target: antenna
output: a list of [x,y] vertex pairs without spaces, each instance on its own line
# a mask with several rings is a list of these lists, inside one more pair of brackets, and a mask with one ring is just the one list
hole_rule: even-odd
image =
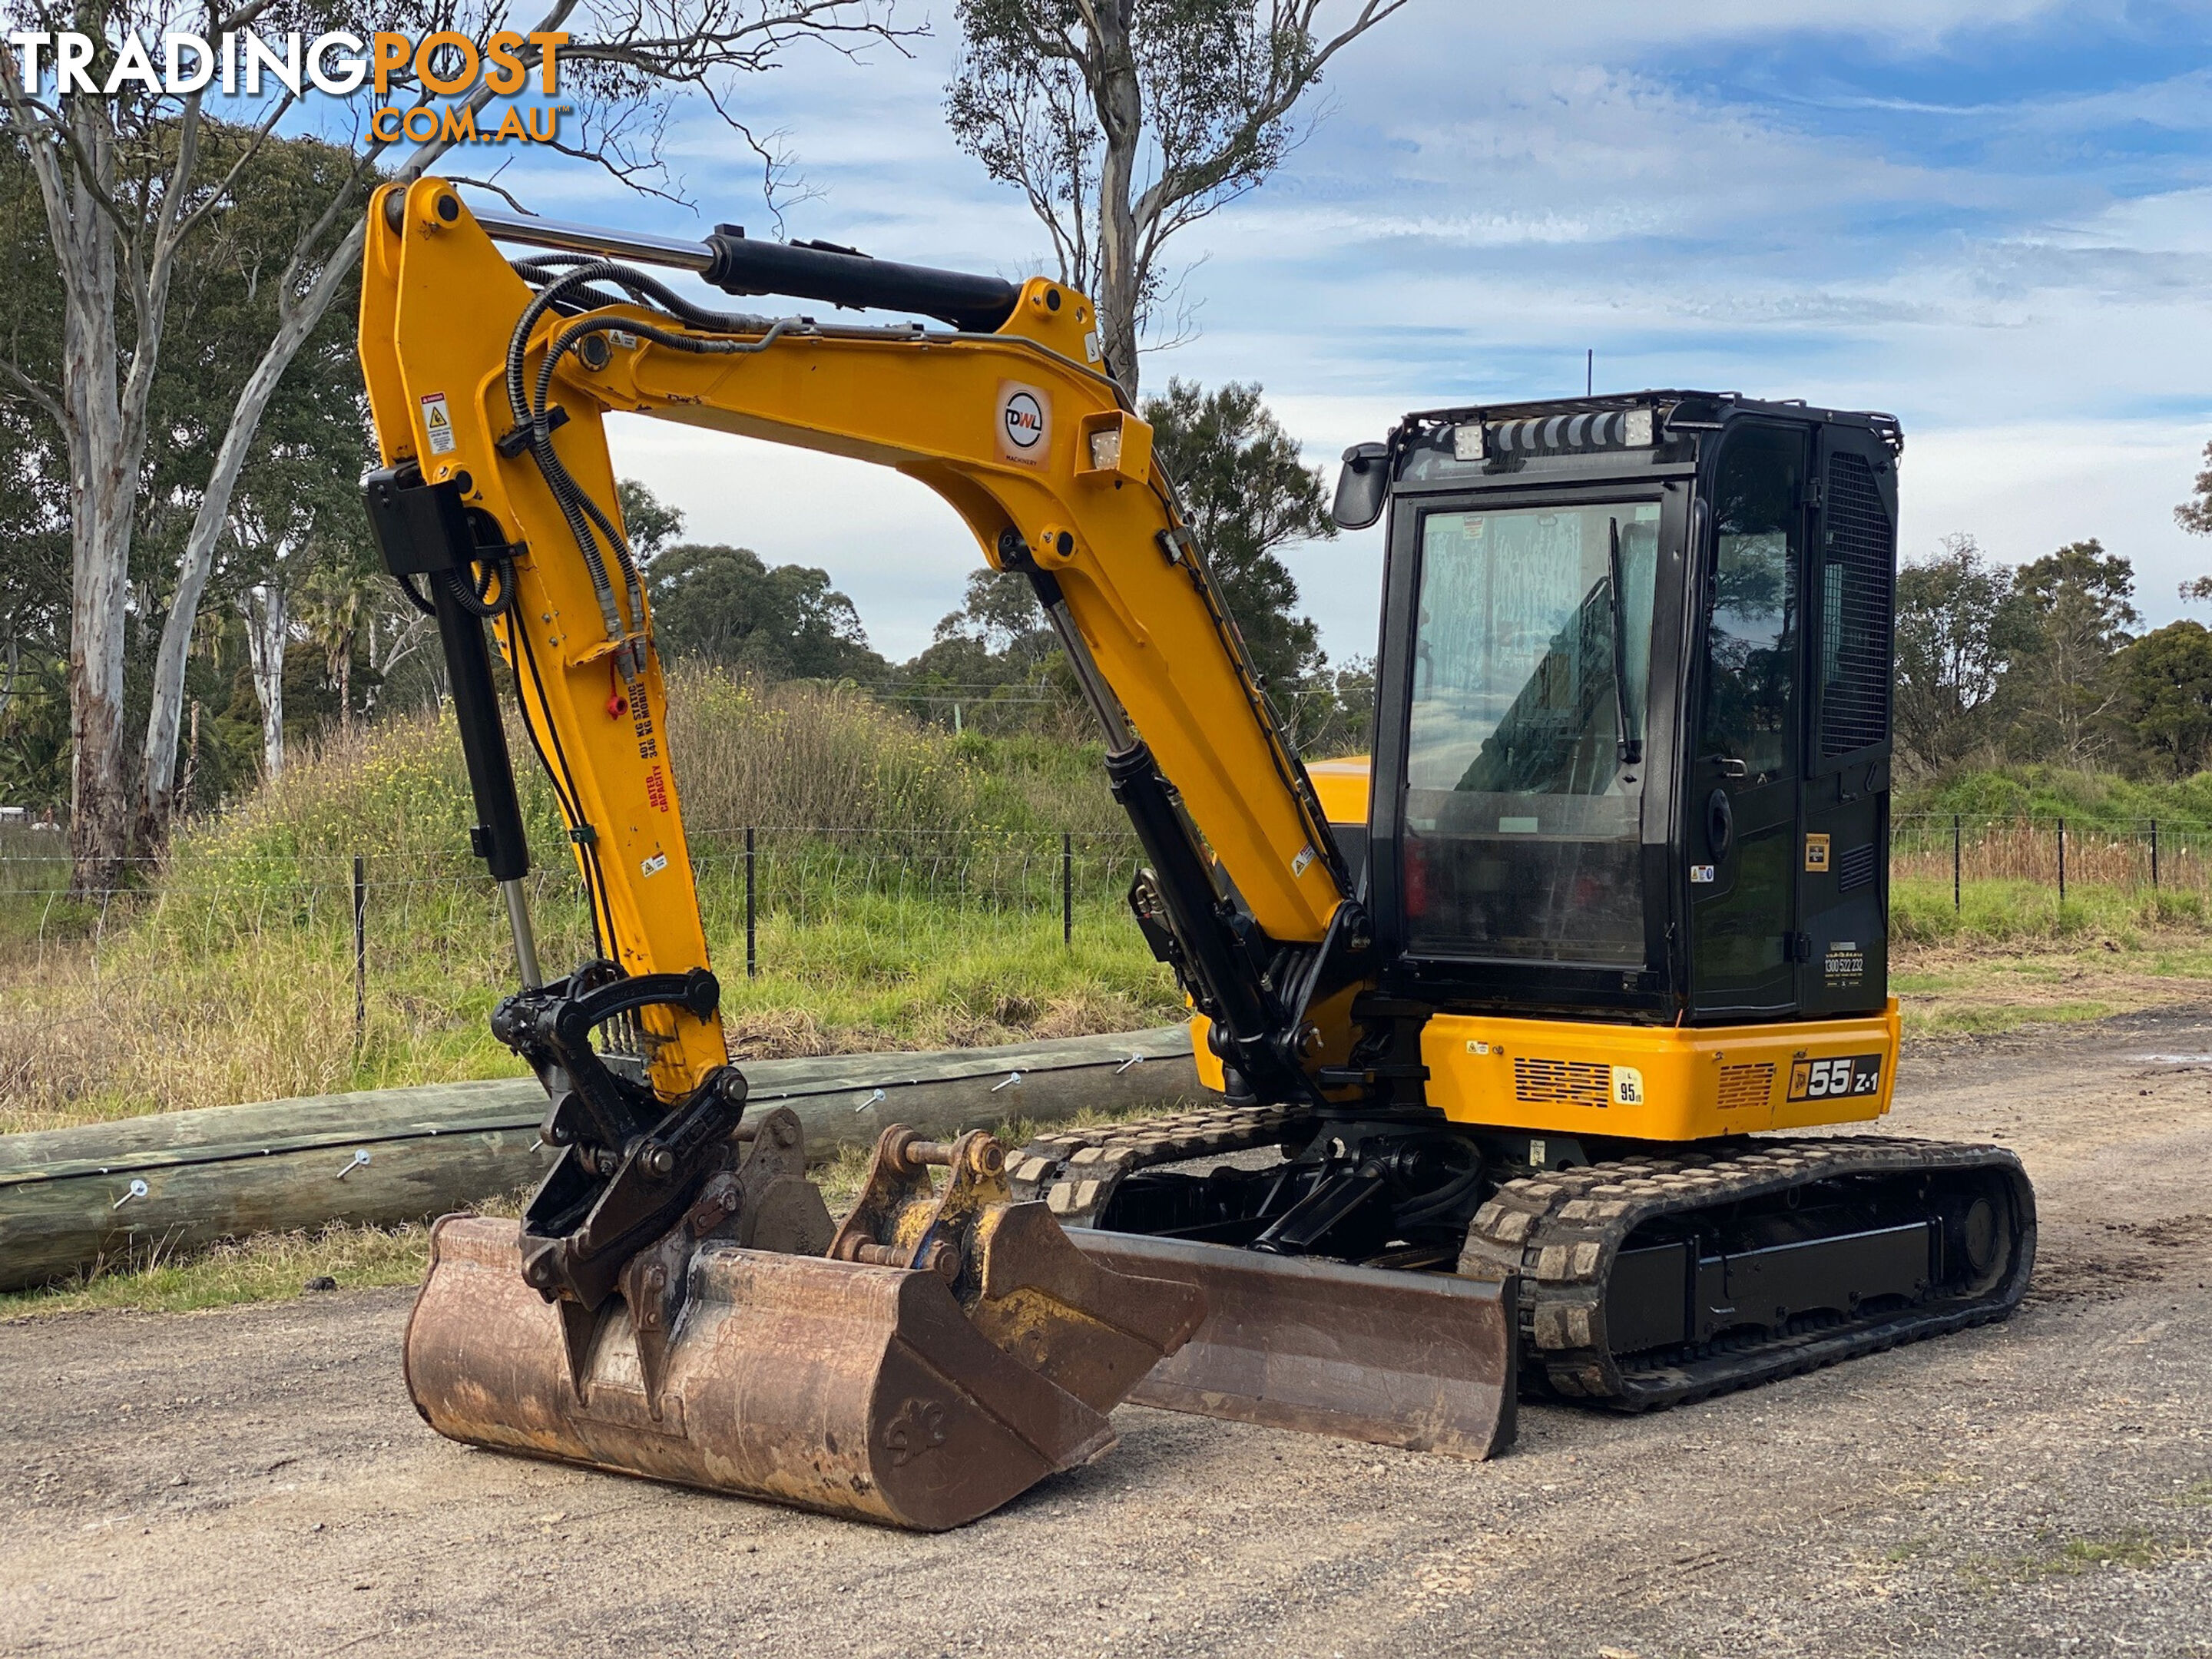
[[1594,348],[1586,349],[1586,396],[1594,395]]

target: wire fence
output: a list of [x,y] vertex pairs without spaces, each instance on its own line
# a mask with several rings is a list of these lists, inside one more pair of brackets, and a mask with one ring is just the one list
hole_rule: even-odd
[[[21,975],[59,958],[118,975],[149,975],[282,943],[311,947],[331,965],[349,951],[357,1023],[365,1018],[372,979],[392,991],[434,977],[489,984],[505,972],[506,912],[480,864],[457,848],[434,854],[289,852],[211,856],[185,849],[159,872],[142,868],[110,890],[72,891],[65,836],[14,824],[0,828],[0,948]],[[1133,936],[1122,900],[1142,858],[1132,834],[751,826],[691,830],[688,843],[710,948],[724,977],[808,970],[832,957],[860,972],[899,973],[953,945],[1126,942]],[[2063,818],[1926,813],[1899,816],[1892,829],[1892,877],[1915,884],[1922,907],[1935,886],[1958,908],[1978,892],[2016,908],[2105,893],[2195,896],[2191,915],[2212,915],[2212,829],[2154,821],[2087,826]],[[597,953],[586,893],[571,860],[544,864],[529,878],[531,908],[549,969]]]
[[2212,829],[2151,819],[2087,824],[2067,817],[1928,813],[1899,816],[1892,825],[1892,877],[1948,882],[1954,908],[1961,907],[1967,888],[1988,883],[2019,884],[2048,890],[2057,902],[2091,888],[2124,892],[2167,891],[2203,897],[2212,890]]
[[[775,951],[802,938],[847,931],[890,951],[958,933],[1057,937],[1067,947],[1115,915],[1141,860],[1133,834],[755,827],[690,831],[687,840],[702,920],[726,977],[741,957],[748,976],[776,966]],[[409,967],[463,967],[507,937],[505,906],[478,862],[459,853],[410,855],[314,852],[213,857],[187,854],[106,890],[71,890],[66,847],[0,835],[0,942],[22,967],[43,965],[50,951],[91,950],[94,968],[126,937],[135,967],[169,956],[205,956],[249,948],[276,935],[350,934],[361,978],[373,948],[406,952]],[[573,861],[539,865],[526,880],[531,912],[548,965],[581,960],[597,951],[586,889]]]

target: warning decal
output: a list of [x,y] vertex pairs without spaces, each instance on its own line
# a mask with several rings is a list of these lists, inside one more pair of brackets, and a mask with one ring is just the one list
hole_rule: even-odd
[[420,399],[428,452],[434,456],[452,453],[457,446],[446,394],[437,392],[423,395]]

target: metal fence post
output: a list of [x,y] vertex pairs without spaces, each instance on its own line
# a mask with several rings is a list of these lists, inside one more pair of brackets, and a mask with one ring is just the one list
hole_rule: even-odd
[[1962,822],[1960,814],[1954,813],[1954,915],[1961,914]]
[[366,905],[365,860],[357,853],[353,859],[352,882],[352,903],[355,988],[356,993],[355,1029],[356,1046],[357,1051],[365,1042],[366,1005],[366,940],[365,924]]
[[2057,820],[2057,893],[2059,902],[2063,905],[2065,897],[2066,882],[2065,854],[2066,848],[2065,820],[2062,815]]
[[2160,884],[2158,821],[2154,819],[2150,821],[2150,866],[2151,884],[2154,891]]
[[744,851],[746,969],[748,979],[757,978],[757,928],[756,832],[754,826],[747,826],[745,832]]
[[1072,949],[1073,937],[1073,842],[1072,832],[1063,832],[1062,887],[1063,942],[1065,947]]

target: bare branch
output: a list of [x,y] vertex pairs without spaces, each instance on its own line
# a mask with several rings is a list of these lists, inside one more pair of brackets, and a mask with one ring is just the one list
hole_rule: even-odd
[[60,399],[55,393],[27,374],[14,361],[0,356],[0,374],[4,374],[27,398],[59,426],[66,426],[67,416]]
[[491,179],[482,179],[468,174],[448,172],[442,176],[453,184],[470,186],[496,195],[517,213],[527,216],[538,216],[536,213],[496,181],[496,174]]
[[[201,222],[229,198],[233,188],[246,167],[260,152],[283,115],[292,107],[296,100],[287,91],[258,126],[239,157],[199,204],[179,222],[169,240],[181,243]],[[190,100],[196,112],[199,96],[194,94]]]

